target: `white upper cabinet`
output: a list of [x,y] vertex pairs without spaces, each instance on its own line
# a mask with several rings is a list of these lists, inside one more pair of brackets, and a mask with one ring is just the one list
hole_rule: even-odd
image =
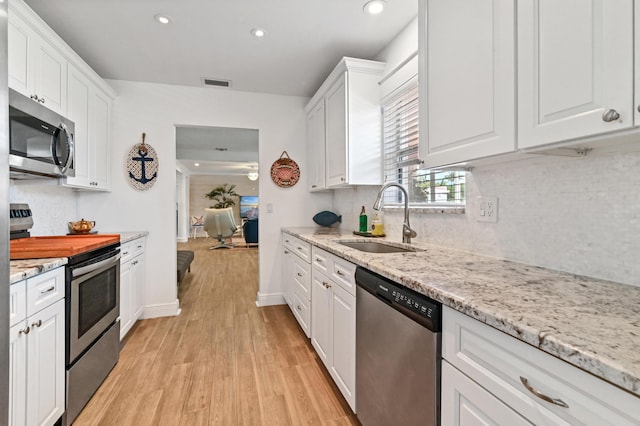
[[325,108],[324,101],[322,98],[315,106],[311,108],[307,115],[307,127],[308,161],[308,187],[309,191],[316,191],[326,189],[325,174]]
[[426,167],[439,166],[515,151],[515,17],[514,0],[421,0],[420,5],[420,120],[421,144],[421,157]]
[[385,67],[385,63],[349,58],[343,58],[318,90],[305,109],[307,116],[307,141],[310,164],[323,161],[310,156],[324,154],[324,180],[321,172],[314,169],[323,165],[317,164],[313,166],[309,189],[313,191],[343,187],[351,185],[376,185],[382,183],[382,171],[380,93],[378,84]]
[[518,147],[526,148],[584,137],[627,128],[633,126],[633,0],[519,0],[518,5]]
[[44,105],[50,109],[65,116],[66,110],[67,68],[67,60],[56,48],[42,38],[34,31],[11,9],[8,25],[8,62],[9,86],[26,96]]

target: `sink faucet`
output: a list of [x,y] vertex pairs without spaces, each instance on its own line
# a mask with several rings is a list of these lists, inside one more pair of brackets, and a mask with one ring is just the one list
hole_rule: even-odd
[[415,238],[418,234],[410,227],[409,216],[409,211],[408,204],[409,206],[408,194],[405,188],[399,184],[394,182],[389,182],[384,185],[380,190],[374,203],[373,209],[380,210],[383,202],[382,198],[384,191],[388,188],[393,186],[398,188],[402,191],[404,198],[404,219],[402,235],[402,239],[403,243],[411,244],[411,238]]

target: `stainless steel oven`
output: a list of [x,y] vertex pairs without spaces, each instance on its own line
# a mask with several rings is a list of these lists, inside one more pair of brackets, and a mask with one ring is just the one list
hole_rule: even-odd
[[120,266],[120,249],[118,243],[69,258],[66,274],[66,284],[67,288],[66,309],[67,343],[66,350],[67,372],[67,404],[64,424],[71,424],[104,380],[118,360],[120,347],[119,336]]

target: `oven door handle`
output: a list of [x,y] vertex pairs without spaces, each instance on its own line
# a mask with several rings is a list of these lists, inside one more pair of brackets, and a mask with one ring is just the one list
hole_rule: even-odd
[[105,268],[106,269],[114,264],[119,263],[121,255],[120,253],[112,257],[89,265],[77,268],[72,270],[72,277],[75,278],[92,272],[100,269]]

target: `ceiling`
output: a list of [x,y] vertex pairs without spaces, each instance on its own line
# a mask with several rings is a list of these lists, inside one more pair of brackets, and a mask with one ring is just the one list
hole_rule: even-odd
[[[25,0],[102,78],[196,86],[202,86],[202,78],[230,80],[232,89],[238,90],[310,97],[343,56],[373,59],[417,14],[417,0],[387,0],[385,11],[379,15],[368,15],[363,12],[364,0],[59,0]],[[156,14],[168,14],[174,22],[162,26],[153,19]],[[261,39],[254,38],[249,32],[256,27],[264,28],[268,35]]]
[[189,175],[247,175],[250,171],[258,171],[259,134],[258,130],[250,129],[192,126],[181,126],[176,128],[176,146],[177,167],[180,172]]
[[[24,0],[45,21],[103,78],[194,86],[203,86],[202,78],[231,80],[230,89],[215,90],[236,90],[311,97],[338,62],[344,55],[372,60],[417,14],[418,0],[386,0],[386,9],[381,15],[368,15],[363,12],[364,0],[45,0]],[[258,163],[258,130],[193,127],[177,129],[177,168],[185,174],[248,174]],[[265,29],[268,35],[260,40],[249,34],[255,26]],[[174,22],[162,26],[153,17],[158,14],[169,15]],[[229,151],[222,152],[212,149],[224,145]],[[201,164],[194,167],[195,160]]]

